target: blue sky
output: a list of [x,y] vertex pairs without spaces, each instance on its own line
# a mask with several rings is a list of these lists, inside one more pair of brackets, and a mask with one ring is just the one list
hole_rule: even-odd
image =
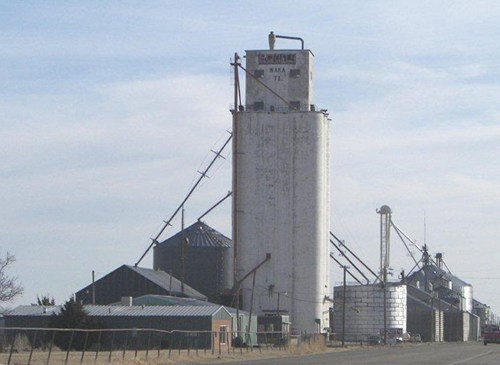
[[[90,282],[92,269],[99,277],[125,263],[134,264],[166,219],[176,208],[210,158],[210,151],[222,145],[231,126],[229,109],[232,99],[230,60],[237,51],[266,48],[268,32],[302,37],[315,55],[315,104],[328,109],[332,118],[331,165],[332,229],[376,269],[378,265],[378,216],[374,210],[384,204],[391,205],[395,222],[422,245],[424,241],[424,213],[426,218],[426,241],[432,253],[444,252],[444,260],[454,273],[474,285],[475,297],[500,313],[500,259],[496,251],[500,229],[500,170],[497,162],[500,151],[499,3],[495,1],[294,1],[217,2],[187,1],[106,1],[25,1],[0,4],[0,130],[3,142],[0,151],[0,250],[14,253],[18,260],[11,271],[25,285],[25,295],[10,305],[33,303],[37,295],[52,294],[59,303]],[[209,180],[205,180],[186,208],[186,221],[191,223],[230,189],[230,159],[219,161]],[[208,224],[230,236],[230,203],[225,203],[206,218]],[[391,262],[396,273],[413,263],[395,237]],[[173,235],[181,227],[178,220],[163,238]],[[295,47],[294,42],[279,40],[278,48]],[[334,281],[341,281],[341,272],[334,268]],[[142,263],[151,266],[151,254]]]

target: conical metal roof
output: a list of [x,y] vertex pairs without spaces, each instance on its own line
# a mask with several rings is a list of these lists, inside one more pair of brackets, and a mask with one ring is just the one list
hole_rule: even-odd
[[232,241],[221,233],[212,228],[203,222],[197,220],[197,222],[157,245],[159,247],[167,247],[165,246],[175,247],[180,246],[184,238],[188,238],[188,247],[224,248],[230,248]]

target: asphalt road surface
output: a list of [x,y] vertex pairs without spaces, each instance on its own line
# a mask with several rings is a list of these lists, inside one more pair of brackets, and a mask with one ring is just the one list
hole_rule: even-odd
[[301,364],[322,365],[330,364],[339,365],[440,365],[496,365],[500,364],[500,345],[491,344],[485,347],[481,342],[467,342],[461,343],[423,344],[406,346],[378,347],[361,348],[345,352],[336,352],[313,355],[238,362],[224,362],[225,365],[263,364],[276,365],[297,365]]

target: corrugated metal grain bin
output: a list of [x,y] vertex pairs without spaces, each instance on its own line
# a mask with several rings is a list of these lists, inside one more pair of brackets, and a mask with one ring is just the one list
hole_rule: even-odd
[[153,267],[171,274],[180,279],[184,278],[184,282],[191,287],[207,296],[209,301],[222,304],[223,300],[221,296],[224,290],[232,287],[231,275],[232,261],[231,250],[231,240],[205,223],[198,221],[170,238],[156,245],[154,249],[154,260]]

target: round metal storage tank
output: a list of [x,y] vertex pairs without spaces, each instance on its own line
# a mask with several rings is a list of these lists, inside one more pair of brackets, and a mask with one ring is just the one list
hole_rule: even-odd
[[473,308],[473,289],[471,285],[465,285],[462,290],[462,294],[464,298],[464,305],[463,310],[470,312],[472,312]]
[[473,287],[456,276],[452,275],[451,278],[452,286],[452,290],[459,294],[460,296],[461,310],[463,311],[472,312],[473,306]]
[[232,284],[230,275],[232,266],[230,251],[231,245],[231,240],[205,223],[198,221],[170,238],[158,244],[154,248],[153,266],[155,270],[161,270],[167,272],[208,297],[209,302],[219,303],[223,302],[224,289],[230,288]]
[[473,289],[471,285],[467,284],[459,287],[456,290],[461,293],[462,297],[461,298],[461,308],[463,311],[472,312],[473,306]]
[[[362,341],[366,340],[367,336],[379,336],[383,334],[384,324],[384,290],[380,284],[373,285],[359,285],[346,287],[345,305],[345,340],[350,341]],[[407,289],[406,285],[387,283],[386,292],[386,323],[387,329],[393,332],[399,331],[406,332],[407,314]],[[337,335],[337,338],[341,338],[342,334],[343,304],[343,286],[338,286],[334,288],[334,331]]]

